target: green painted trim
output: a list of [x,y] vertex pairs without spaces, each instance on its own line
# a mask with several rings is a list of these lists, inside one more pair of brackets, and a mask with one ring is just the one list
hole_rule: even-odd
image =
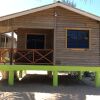
[[80,66],[56,66],[50,65],[52,66],[48,65],[0,65],[0,70],[11,71],[12,69],[12,71],[16,70],[14,71],[23,70],[40,70],[53,71],[88,71],[99,72],[100,70],[100,66],[96,67]]
[[[96,76],[95,81],[96,87],[100,87],[100,66],[96,67],[95,65],[95,67],[91,66],[92,67],[86,66],[60,66],[46,65],[0,65],[0,70],[7,71],[9,71],[9,76],[8,81],[9,85],[13,85],[14,83],[14,71],[19,71],[23,70],[21,71],[25,70],[23,71],[30,70],[37,70],[52,71],[53,73],[53,86],[58,86],[58,72],[61,71],[79,71],[81,73],[86,71],[91,71],[96,72]],[[80,73],[80,78],[81,80],[82,78],[81,74]]]

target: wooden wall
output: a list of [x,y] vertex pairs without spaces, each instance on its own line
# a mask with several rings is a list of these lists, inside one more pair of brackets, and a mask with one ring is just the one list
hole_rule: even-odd
[[[84,16],[78,14],[70,11],[68,10],[62,9],[64,8],[57,7],[56,9],[50,9],[35,13],[19,17],[15,18],[14,18],[13,22],[14,20],[13,26],[15,30],[16,28],[16,32],[18,35],[18,48],[25,48],[26,41],[25,43],[25,40],[26,36],[24,33],[26,32],[18,32],[19,28],[25,28],[42,29],[55,29],[54,33],[55,35],[55,55],[55,61],[57,65],[82,65],[89,66],[87,65],[96,66],[100,65],[100,31],[99,22]],[[66,47],[67,41],[66,32],[67,28],[72,28],[85,29],[89,29],[90,31],[89,36],[90,34],[90,48],[85,50],[86,49],[76,50],[70,49]],[[56,18],[56,23],[55,25],[55,20],[54,11],[56,10],[57,15]]]
[[[96,65],[100,65],[100,46],[99,42],[100,36],[100,32],[99,32],[100,30],[98,22],[89,18],[83,16],[70,11],[64,10],[66,9],[58,8],[57,11],[58,15],[57,20],[57,25],[56,42],[56,61],[58,64],[65,65],[92,65],[92,66]],[[66,47],[67,42],[66,33],[67,35],[66,30],[65,28],[71,28],[84,29],[88,29],[90,30],[89,37],[90,35],[89,46],[90,46],[89,49],[85,50],[86,49],[81,50],[83,49],[76,50],[74,49],[70,49]]]
[[45,37],[45,41],[44,39],[45,44],[43,45],[45,45],[45,49],[53,49],[53,38],[54,40],[53,35],[53,31],[55,30],[49,29],[34,29],[30,28],[32,29],[22,28],[24,29],[18,29],[16,32],[18,36],[18,43],[17,48],[23,49],[27,49],[27,35],[31,34],[32,35],[38,35],[36,34],[40,35],[44,35]]

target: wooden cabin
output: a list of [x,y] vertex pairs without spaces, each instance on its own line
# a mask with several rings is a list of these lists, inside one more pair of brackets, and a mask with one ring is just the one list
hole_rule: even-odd
[[[33,64],[59,65],[74,65],[95,66],[99,66],[100,64],[100,17],[96,16],[84,11],[80,10],[76,8],[70,7],[67,5],[60,3],[53,3],[55,4],[51,4],[44,6],[36,8],[13,14],[1,17],[0,18],[0,33],[12,32],[12,39],[11,37],[12,42],[10,48],[11,49],[5,48],[0,49],[0,63],[3,63],[5,59],[6,55],[4,54],[8,53],[10,55],[8,56],[10,64]],[[17,35],[17,47],[18,48],[14,49],[13,44],[13,34],[16,33]]]

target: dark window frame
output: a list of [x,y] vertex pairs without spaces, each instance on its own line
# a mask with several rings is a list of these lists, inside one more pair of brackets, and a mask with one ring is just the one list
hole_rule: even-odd
[[[90,47],[90,29],[84,29],[80,28],[82,29],[68,28],[70,29],[66,29],[66,48],[71,49],[89,49]],[[74,47],[68,47],[68,31],[87,31],[88,33],[88,41],[87,39],[88,45],[87,43],[88,47],[76,47],[78,46]],[[74,34],[75,34],[75,33],[74,32]],[[77,34],[78,34],[78,33],[77,32]],[[86,34],[85,33],[85,35],[86,35]],[[79,39],[78,38],[78,40],[79,40]],[[86,42],[86,41],[85,40],[85,42]],[[77,44],[77,43],[76,42],[76,44]],[[78,42],[78,44],[79,44],[79,43]]]

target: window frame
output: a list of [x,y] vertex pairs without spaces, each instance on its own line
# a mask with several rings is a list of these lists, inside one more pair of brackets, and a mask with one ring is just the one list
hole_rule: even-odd
[[[90,36],[91,32],[91,29],[89,28],[66,28],[66,48],[70,50],[82,50],[82,51],[86,50],[90,50],[91,46],[91,43],[90,45],[91,41],[91,34]],[[68,48],[67,46],[68,42],[67,44],[67,38],[68,30],[88,30],[89,32],[89,48]]]

